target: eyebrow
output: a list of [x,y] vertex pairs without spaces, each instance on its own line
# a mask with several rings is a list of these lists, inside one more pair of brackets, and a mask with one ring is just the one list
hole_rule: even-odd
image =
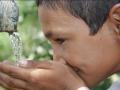
[[67,33],[62,32],[58,31],[60,32],[54,31],[54,32],[51,30],[49,31],[44,32],[44,34],[46,38],[50,38],[63,37],[63,36],[65,37],[72,36]]

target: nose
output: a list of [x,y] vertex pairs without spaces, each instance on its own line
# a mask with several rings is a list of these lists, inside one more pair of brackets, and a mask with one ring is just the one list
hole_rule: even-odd
[[53,51],[54,55],[53,53],[53,59],[54,61],[58,61],[64,63],[65,65],[66,62],[64,57],[63,50],[59,47],[53,47]]
[[54,54],[53,55],[53,60],[57,60],[57,61],[63,58],[62,53],[60,50],[53,50]]
[[56,61],[60,62],[64,64],[66,64],[66,62],[64,58],[60,57],[56,58],[58,57],[55,55],[53,57],[54,62],[55,61]]

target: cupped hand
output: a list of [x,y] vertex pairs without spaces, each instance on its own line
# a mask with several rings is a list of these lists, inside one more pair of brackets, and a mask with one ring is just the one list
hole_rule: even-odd
[[81,78],[79,78],[75,72],[68,66],[67,65],[57,61],[44,61],[40,62],[34,61],[27,61],[24,63],[20,64],[20,67],[15,66],[13,65],[2,63],[0,63],[0,85],[2,86],[8,90],[75,90],[80,87],[83,86],[85,86],[85,84]]

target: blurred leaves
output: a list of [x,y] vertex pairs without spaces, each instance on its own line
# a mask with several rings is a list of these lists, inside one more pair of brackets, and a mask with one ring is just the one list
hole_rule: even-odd
[[49,43],[46,39],[41,31],[41,29],[38,16],[37,9],[36,5],[34,0],[26,1],[21,1],[23,0],[19,1],[20,13],[19,24],[18,28],[22,38],[23,42],[24,50],[23,49],[23,54],[25,57],[25,58],[38,60],[39,59],[50,59],[52,57],[50,53],[49,52],[50,48],[51,50],[51,45]]
[[[37,60],[44,59],[48,59],[52,58],[52,56],[50,52],[51,50],[51,44],[47,41],[42,32],[41,29],[40,25],[37,11],[37,7],[34,0],[25,0],[27,1],[22,0],[18,0],[17,2],[20,9],[20,13],[18,26],[18,32],[19,32],[23,42],[23,57],[27,59],[33,59]],[[12,48],[10,44],[10,42],[9,35],[6,33],[0,33],[0,60],[12,60],[16,58],[13,55]]]
[[105,79],[107,80],[103,81],[97,86],[93,89],[91,90],[107,90],[112,83],[111,79]]

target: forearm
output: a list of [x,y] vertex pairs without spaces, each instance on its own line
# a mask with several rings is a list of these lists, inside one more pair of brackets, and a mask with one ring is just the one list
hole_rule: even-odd
[[73,89],[73,88],[67,90],[91,90],[87,87],[84,86],[82,87],[77,88],[77,87]]
[[68,82],[69,84],[69,88],[65,89],[68,90],[90,90],[85,84],[85,83],[80,81],[79,83],[79,80],[76,80],[72,82]]

